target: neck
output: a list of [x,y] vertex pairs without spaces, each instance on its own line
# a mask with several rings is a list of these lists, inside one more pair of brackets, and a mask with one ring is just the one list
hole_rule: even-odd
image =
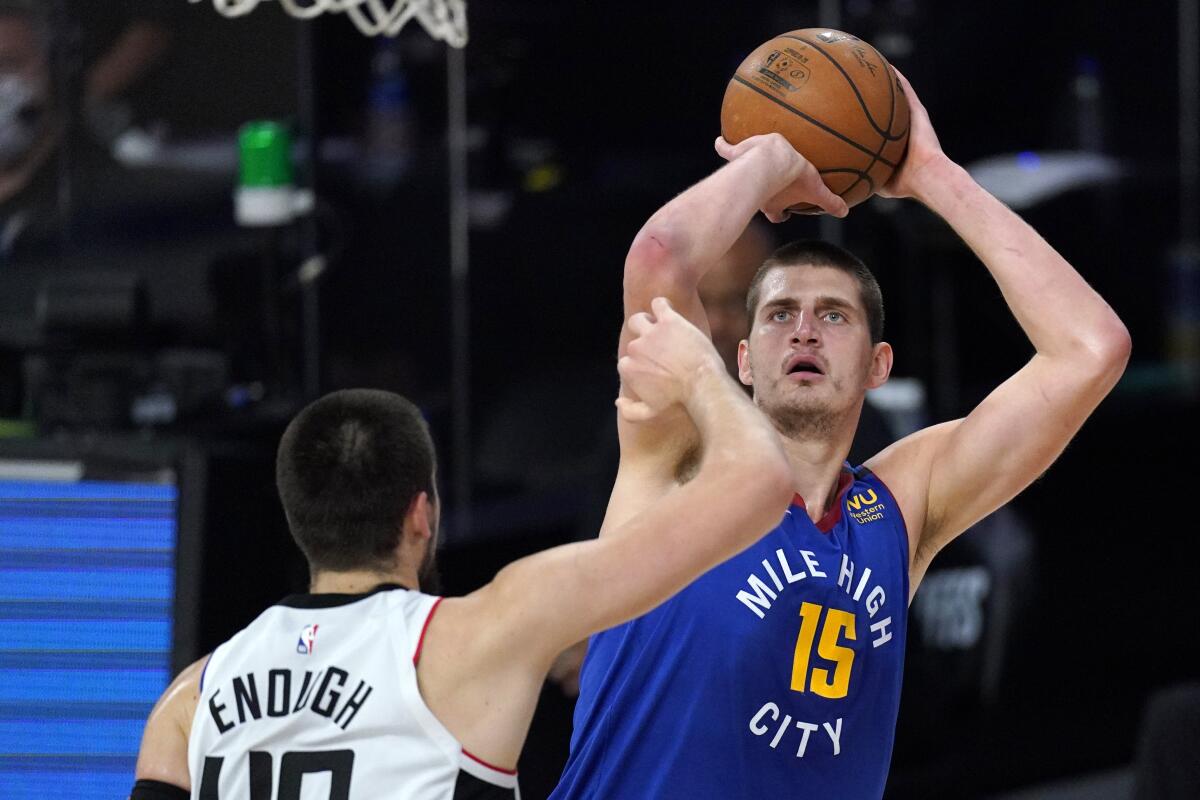
[[836,498],[837,487],[842,468],[851,446],[857,426],[858,414],[854,413],[841,420],[825,436],[796,438],[780,436],[791,465],[794,490],[804,499],[807,513],[815,523],[825,515]]
[[419,588],[416,571],[402,568],[386,571],[361,570],[357,571],[323,571],[315,572],[310,583],[310,592],[314,594],[360,594],[368,592],[381,584],[394,583],[414,590]]

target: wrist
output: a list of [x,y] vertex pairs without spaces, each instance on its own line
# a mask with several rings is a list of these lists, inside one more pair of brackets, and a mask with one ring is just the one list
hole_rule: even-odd
[[939,154],[923,165],[919,171],[913,175],[911,181],[912,197],[936,212],[947,201],[959,195],[967,186],[974,185],[974,181],[966,170],[943,154]]
[[800,177],[802,162],[790,145],[780,135],[772,134],[779,139],[769,138],[745,154],[761,187],[761,193],[764,198],[773,197]]
[[696,365],[689,376],[684,396],[681,401],[689,413],[695,418],[705,415],[711,405],[711,398],[722,390],[722,384],[729,380],[723,364],[715,355],[711,358],[705,358]]

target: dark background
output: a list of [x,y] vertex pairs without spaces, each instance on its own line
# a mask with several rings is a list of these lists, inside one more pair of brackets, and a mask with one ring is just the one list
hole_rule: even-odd
[[[666,200],[720,165],[712,149],[725,82],[745,53],[777,31],[819,25],[816,3],[477,1],[469,7],[471,42],[466,51],[472,200],[470,322],[473,500],[468,528],[454,492],[451,409],[444,47],[412,25],[396,44],[408,80],[406,174],[380,181],[368,144],[379,112],[371,65],[380,47],[338,17],[296,24],[271,4],[238,21],[182,0],[153,6],[172,40],[166,55],[126,94],[134,125],[159,136],[171,153],[203,140],[225,158],[135,168],[98,155],[94,172],[75,170],[75,216],[28,253],[0,264],[0,416],[34,422],[37,436],[122,435],[193,438],[211,450],[200,646],[207,651],[307,578],[274,498],[270,457],[282,425],[300,403],[298,295],[287,282],[305,246],[305,225],[273,235],[237,229],[232,222],[232,143],[239,123],[272,117],[304,125],[302,91],[311,81],[319,142],[317,240],[332,256],[321,290],[321,390],[366,384],[407,393],[426,410],[442,452],[443,495],[450,510],[441,561],[446,592],[469,592],[514,557],[591,533],[604,499],[623,255],[640,223]],[[1035,544],[1019,570],[1028,583],[1004,661],[999,699],[939,690],[938,666],[913,645],[889,797],[976,796],[1126,764],[1133,760],[1141,711],[1152,691],[1200,673],[1189,645],[1199,623],[1193,596],[1195,471],[1184,448],[1195,428],[1196,398],[1172,374],[1166,343],[1180,312],[1167,258],[1178,237],[1177,38],[1173,3],[880,1],[842,2],[840,26],[876,43],[915,84],[949,155],[964,165],[996,154],[1098,148],[1123,166],[1120,181],[1065,193],[1022,212],[1121,314],[1135,341],[1131,370],[1055,466],[1012,505]],[[929,389],[928,420],[961,416],[1032,353],[984,268],[920,208],[872,202],[857,208],[839,229],[845,244],[874,268],[884,289],[898,376],[918,378]],[[135,328],[95,334],[48,330],[36,317],[36,299],[50,276],[136,276],[148,297],[145,321]],[[526,797],[543,796],[565,756],[571,702],[549,685],[521,766]],[[264,341],[259,270],[273,252],[284,328],[278,357]],[[143,9],[73,17],[94,51]],[[130,419],[130,400],[165,388],[177,395],[178,414],[158,422]],[[817,221],[798,218],[775,231],[781,239],[817,235]],[[160,364],[166,352],[180,354],[205,392]],[[98,381],[94,358],[124,357]],[[1080,75],[1100,89],[1096,97],[1080,97]]]

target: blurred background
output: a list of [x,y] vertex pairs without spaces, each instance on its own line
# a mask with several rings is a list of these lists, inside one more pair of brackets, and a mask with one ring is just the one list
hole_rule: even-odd
[[[745,54],[775,33],[801,27],[838,26],[872,42],[913,81],[949,154],[1044,234],[1117,309],[1135,340],[1129,372],[1056,465],[1028,491],[943,552],[914,600],[904,696],[888,797],[1133,797],[1166,741],[1194,746],[1200,734],[1173,727],[1200,667],[1188,644],[1200,627],[1190,574],[1200,555],[1194,534],[1195,468],[1186,454],[1200,396],[1200,195],[1196,4],[1191,0],[966,3],[937,0],[596,3],[526,0],[469,4],[470,45],[457,52],[412,23],[395,38],[366,38],[341,14],[298,22],[272,2],[237,20],[187,0],[0,0],[0,631],[0,781],[6,797],[124,797],[145,716],[171,675],[308,580],[273,490],[273,450],[289,417],[317,393],[358,385],[397,390],[419,403],[436,433],[445,524],[440,559],[444,593],[470,592],[513,558],[597,531],[617,457],[612,410],[623,254],[642,221],[667,199],[720,165],[712,149],[725,83]],[[1032,353],[990,277],[946,227],[914,204],[871,200],[841,222],[811,218],[754,227],[727,260],[728,285],[710,287],[710,313],[738,321],[739,287],[774,243],[819,235],[842,243],[873,267],[884,289],[896,379],[872,396],[854,456],[861,459],[917,426],[963,415]],[[521,766],[524,797],[545,797],[565,760],[573,700],[569,664],[546,688]],[[288,170],[265,175],[245,167],[254,146],[267,140],[290,155]],[[266,188],[267,204],[234,214],[237,188]],[[268,190],[295,185],[286,208]]]

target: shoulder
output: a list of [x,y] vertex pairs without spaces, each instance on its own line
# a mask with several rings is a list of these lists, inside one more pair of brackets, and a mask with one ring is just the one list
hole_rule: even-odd
[[192,719],[199,701],[205,670],[211,657],[211,653],[197,660],[180,672],[168,687],[152,711],[152,717],[162,706],[162,711],[183,729],[185,733],[189,733]]
[[137,779],[155,780],[186,788],[190,783],[187,761],[187,751],[193,720],[199,700],[202,678],[210,656],[205,656],[187,667],[169,685],[153,708],[147,721],[137,762],[135,775]]

